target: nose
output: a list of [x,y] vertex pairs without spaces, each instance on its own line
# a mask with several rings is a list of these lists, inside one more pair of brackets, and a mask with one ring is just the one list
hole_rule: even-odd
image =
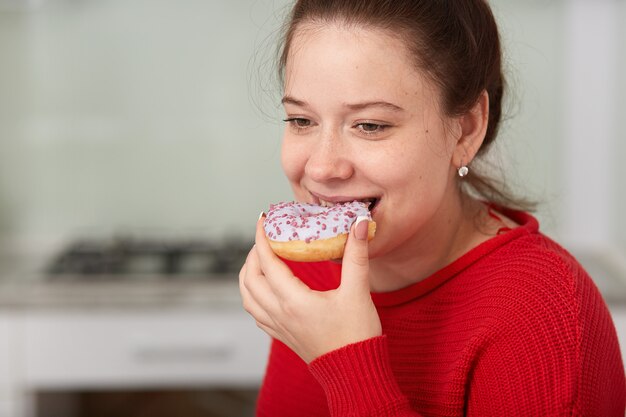
[[343,138],[339,135],[331,133],[325,133],[321,139],[313,146],[305,167],[305,174],[315,182],[326,182],[334,180],[345,180],[352,176],[354,169],[348,150]]

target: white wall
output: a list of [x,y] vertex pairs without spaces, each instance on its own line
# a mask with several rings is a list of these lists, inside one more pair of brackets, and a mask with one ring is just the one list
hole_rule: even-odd
[[107,233],[128,228],[155,233],[220,233],[228,227],[249,231],[259,212],[271,201],[290,196],[277,164],[281,124],[264,116],[250,103],[257,93],[248,91],[248,78],[259,71],[247,66],[272,23],[273,5],[256,1],[220,2],[193,0],[175,2],[163,0],[109,0],[95,2],[85,1],[47,2],[30,12],[0,13],[0,91],[0,223],[5,234],[40,238],[62,234]]
[[501,148],[503,170],[507,181],[524,195],[538,203],[538,216],[543,231],[552,235],[559,235],[564,194],[562,188],[564,163],[561,150],[565,141],[562,121],[564,116],[562,98],[564,94],[564,86],[562,80],[564,69],[565,21],[563,1],[538,2],[534,1],[492,0],[491,4],[500,27],[505,59],[504,63],[509,89],[503,124],[498,140]]
[[[280,115],[275,100],[259,91],[256,77],[267,78],[266,57],[272,53],[261,48],[264,39],[278,24],[286,0],[242,0],[236,1],[168,0],[48,0],[29,12],[0,12],[0,178],[0,235],[25,239],[93,233],[106,234],[125,229],[143,233],[223,233],[228,226],[248,235],[259,211],[273,201],[291,197],[279,167]],[[563,221],[568,202],[564,186],[567,182],[567,110],[567,13],[568,1],[491,0],[502,29],[510,85],[513,96],[502,132],[502,166],[509,180],[542,203],[538,215],[545,231],[559,238],[567,236],[569,226]],[[616,209],[598,206],[598,213],[610,213],[611,239],[626,248],[626,221],[621,214],[626,207],[626,194],[616,180],[611,193]],[[625,144],[619,139],[612,153],[616,179],[624,176]],[[626,113],[626,85],[622,77],[616,115]],[[625,35],[622,27],[618,62],[626,69]],[[614,0],[626,19],[625,0]],[[262,100],[266,116],[250,101]],[[594,171],[588,171],[589,179],[593,185]]]

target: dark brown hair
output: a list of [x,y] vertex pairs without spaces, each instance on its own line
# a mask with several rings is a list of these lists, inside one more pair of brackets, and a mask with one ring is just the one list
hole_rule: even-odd
[[[488,126],[483,143],[477,154],[477,158],[486,153],[496,138],[502,115],[502,104],[505,88],[505,81],[502,70],[502,57],[499,33],[495,19],[486,0],[297,0],[292,8],[290,17],[285,24],[283,39],[279,52],[279,76],[282,82],[291,43],[295,33],[301,24],[309,22],[317,23],[334,22],[381,29],[401,38],[405,43],[415,59],[417,68],[425,72],[440,89],[443,111],[449,116],[460,116],[473,108],[483,91],[487,91],[489,98],[489,115]],[[513,196],[502,181],[496,180],[480,172],[480,166],[473,163],[470,175],[461,181],[465,191],[492,202],[513,208],[532,209],[532,203]]]

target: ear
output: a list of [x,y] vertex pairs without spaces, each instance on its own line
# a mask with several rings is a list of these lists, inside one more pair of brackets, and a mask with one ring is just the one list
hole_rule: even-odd
[[487,92],[483,91],[473,107],[468,112],[457,119],[459,136],[456,143],[453,155],[452,163],[456,169],[464,165],[469,165],[482,145],[487,130],[489,115],[489,97]]

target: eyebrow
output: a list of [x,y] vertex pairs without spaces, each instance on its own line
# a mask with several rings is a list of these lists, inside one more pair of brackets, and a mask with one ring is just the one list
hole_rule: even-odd
[[[366,101],[368,102],[356,103],[344,103],[344,107],[350,108],[348,109],[353,110],[361,110],[372,107],[377,107],[386,109],[395,112],[400,112],[405,110],[403,108],[389,102],[383,101]],[[284,104],[291,104],[297,106],[303,107],[307,107],[307,103],[303,101],[287,95],[282,98],[281,103]]]

